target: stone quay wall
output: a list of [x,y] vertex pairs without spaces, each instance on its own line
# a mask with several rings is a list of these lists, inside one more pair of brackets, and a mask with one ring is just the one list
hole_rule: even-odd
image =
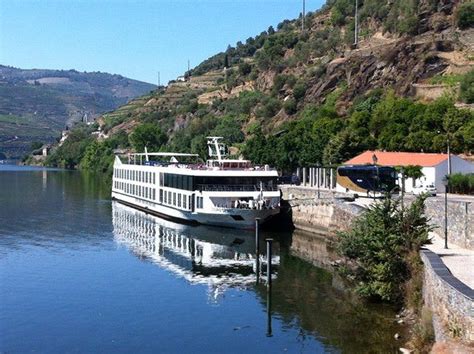
[[424,248],[421,252],[421,257],[424,264],[423,297],[425,304],[433,313],[433,322],[435,330],[436,342],[442,342],[451,339],[459,340],[464,343],[469,344],[474,342],[474,290],[455,278],[444,264],[439,256]]
[[322,230],[327,231],[328,238],[332,238],[337,231],[344,231],[349,229],[353,221],[361,212],[362,208],[352,205],[346,205],[334,199],[313,199],[309,200],[293,200],[289,201],[292,211],[292,218],[294,226],[299,229],[319,234]]
[[292,216],[292,222],[297,229],[319,234],[324,233],[326,239],[333,239],[337,231],[344,231],[348,229],[355,218],[362,212],[363,208],[356,205],[351,205],[343,202],[337,199],[335,191],[324,189],[319,190],[302,186],[286,186],[282,188],[281,187],[283,198],[287,200],[291,208]]
[[[474,250],[474,203],[469,202],[453,201],[448,201],[448,244],[451,243],[463,248]],[[440,200],[436,200],[428,198],[425,203],[426,207],[426,214],[431,220],[431,224],[436,227],[433,231],[442,238],[444,237],[444,224],[445,216],[444,201]]]

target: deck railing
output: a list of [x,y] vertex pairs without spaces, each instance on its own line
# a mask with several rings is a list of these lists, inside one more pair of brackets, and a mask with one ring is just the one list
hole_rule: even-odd
[[264,191],[277,191],[278,187],[275,185],[231,185],[197,184],[195,189],[202,191],[223,191],[227,192],[238,191],[252,191],[257,192],[261,190]]

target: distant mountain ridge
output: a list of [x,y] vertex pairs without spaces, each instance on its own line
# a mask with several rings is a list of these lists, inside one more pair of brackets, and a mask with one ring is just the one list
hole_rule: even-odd
[[28,151],[32,141],[53,142],[64,128],[82,120],[90,120],[104,113],[115,109],[132,99],[147,93],[157,87],[155,85],[127,78],[120,75],[100,72],[81,72],[73,70],[22,69],[0,65],[0,151],[11,157],[19,157]]

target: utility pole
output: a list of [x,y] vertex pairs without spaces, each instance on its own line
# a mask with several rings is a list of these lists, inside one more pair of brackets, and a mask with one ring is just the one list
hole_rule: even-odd
[[187,70],[189,74],[190,68],[190,62],[189,58],[187,64],[188,69]]
[[160,80],[160,71],[158,71],[158,89],[161,85]]
[[305,30],[305,0],[303,0],[302,15],[301,21],[302,31],[303,33]]

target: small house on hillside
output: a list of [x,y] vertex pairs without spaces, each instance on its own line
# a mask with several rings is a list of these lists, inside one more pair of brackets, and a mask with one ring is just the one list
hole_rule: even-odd
[[[448,154],[431,153],[396,152],[374,151],[365,151],[365,152],[345,162],[344,165],[356,165],[373,164],[375,154],[377,165],[384,166],[400,167],[413,166],[421,166],[424,177],[416,180],[409,178],[405,181],[405,188],[406,192],[411,192],[414,186],[434,184],[438,192],[444,192],[443,178],[448,174]],[[461,173],[463,174],[474,173],[474,164],[455,155],[451,155],[451,173]],[[401,180],[398,184],[401,185]]]

